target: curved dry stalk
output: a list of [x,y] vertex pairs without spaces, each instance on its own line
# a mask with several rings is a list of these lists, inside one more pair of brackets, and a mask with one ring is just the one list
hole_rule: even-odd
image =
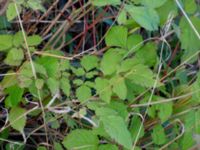
[[176,141],[182,137],[185,132],[185,127],[181,120],[180,119],[176,119],[176,121],[175,119],[173,123],[177,123],[175,122],[179,123],[182,129],[180,134],[172,140],[160,148],[160,150],[163,150],[168,147],[168,146]]
[[[159,150],[163,150],[167,148],[168,146],[176,141],[182,137],[185,132],[185,127],[181,120],[179,119],[175,119],[175,120],[171,122],[168,126],[165,127],[167,127],[173,124],[178,123],[180,125],[181,129],[181,131],[179,135],[178,135],[173,139],[166,144],[162,146]],[[148,146],[149,146],[155,143],[152,142],[148,143],[141,147],[146,149],[147,148],[148,150]],[[166,135],[169,136],[171,135]]]

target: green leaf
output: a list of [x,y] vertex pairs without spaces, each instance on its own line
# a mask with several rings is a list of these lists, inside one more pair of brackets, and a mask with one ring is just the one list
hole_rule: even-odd
[[17,32],[14,36],[13,41],[14,46],[18,47],[22,45],[24,41],[24,39],[22,31]]
[[11,107],[17,106],[22,99],[23,93],[24,93],[24,89],[23,89],[16,85],[14,85],[6,89],[6,94],[8,94],[8,96],[5,101],[7,102],[5,103]]
[[28,36],[27,38],[27,42],[29,46],[35,46],[39,45],[42,41],[42,38],[38,35],[31,35],[33,36]]
[[91,0],[93,5],[97,6],[101,6],[112,5],[118,5],[122,2],[119,0]]
[[143,63],[142,62],[142,61],[136,58],[136,57],[134,58],[130,58],[122,61],[117,71],[118,73],[125,72],[132,70],[132,69],[135,65]]
[[42,89],[42,88],[44,85],[44,80],[42,79],[36,79],[35,84],[37,88],[38,89]]
[[163,105],[156,105],[156,109],[158,110],[158,115],[161,120],[161,122],[163,122],[167,121],[168,118],[172,115],[173,109],[173,103],[169,102],[167,103],[166,103]]
[[142,45],[141,43],[143,42],[142,36],[138,34],[132,34],[134,35],[130,35],[127,40],[127,46],[129,51],[134,52],[138,51]]
[[[10,21],[17,17],[17,11],[16,13],[15,3],[11,2],[12,3],[9,3],[6,13],[6,14],[8,21]],[[20,11],[22,9],[17,9]],[[19,13],[20,13],[21,12],[19,12]]]
[[55,95],[59,90],[59,81],[53,78],[49,78],[47,81],[48,88],[50,89],[52,95]]
[[82,129],[79,129],[72,131],[68,136],[64,138],[63,143],[64,147],[70,150],[76,150],[74,149],[81,150],[97,150],[98,145],[99,141],[97,136],[91,131]]
[[109,49],[104,55],[101,62],[100,67],[101,71],[105,74],[103,75],[110,75],[115,72],[120,61],[121,61],[122,55],[119,54],[117,50],[119,49]]
[[45,75],[43,76],[47,77],[47,72],[45,68],[41,65],[37,63],[34,62],[34,66],[37,73],[41,75]]
[[117,115],[121,117],[125,120],[126,120],[128,116],[127,106],[123,103],[118,101],[111,101],[111,103],[107,105],[108,107],[114,110],[119,114]]
[[63,92],[68,96],[70,96],[71,85],[70,84],[69,80],[66,78],[62,78],[60,82],[60,85]]
[[74,81],[73,79],[73,84],[77,86],[79,86],[83,84],[85,82],[83,80],[79,79],[75,79]]
[[143,5],[149,7],[153,8],[157,8],[163,5],[167,0],[136,0],[139,2]]
[[[200,47],[200,43],[198,38],[191,26],[190,26],[188,22],[185,18],[186,17],[183,17],[180,22],[180,28],[181,32],[180,37],[181,44],[181,48],[185,50],[183,58],[183,60],[189,59],[188,58],[198,51],[199,51]],[[190,18],[192,22],[196,28],[199,33],[200,31],[200,19],[196,17],[192,17]],[[192,62],[193,61],[196,60],[193,56]]]
[[57,142],[54,142],[54,149],[57,150],[63,150],[63,148],[61,144]]
[[90,79],[99,74],[98,73],[97,71],[91,71],[87,73],[86,72],[85,77],[88,79]]
[[117,96],[121,99],[125,100],[127,95],[127,87],[125,83],[125,79],[122,77],[115,77],[110,80],[112,80],[111,83],[112,87],[113,85],[113,89],[112,89],[115,94],[117,94]]
[[26,116],[24,116],[24,114],[26,111],[25,109],[18,107],[15,107],[11,108],[11,109],[9,113],[9,119],[11,126],[12,127],[16,130],[20,132],[23,132],[24,126],[25,128],[26,120]]
[[127,11],[136,22],[144,28],[150,31],[158,30],[159,21],[159,17],[157,13],[154,9],[146,7],[140,6],[138,6],[126,5],[126,7],[125,7]]
[[47,150],[45,146],[38,146],[37,150]]
[[175,15],[176,17],[178,13],[178,9],[175,1],[171,0],[167,0],[165,4],[158,8],[157,9],[158,15],[159,13],[160,20],[160,24],[163,25],[167,22],[169,15],[170,14],[175,17]]
[[101,78],[97,78],[95,81],[95,87],[97,91],[97,94],[99,94],[100,98],[104,101],[108,103],[109,103],[111,99],[112,91],[108,80],[106,79]]
[[195,13],[195,12],[197,9],[197,5],[195,0],[183,0],[184,6],[185,6],[185,10],[186,12],[191,14]]
[[131,72],[130,73],[126,73],[128,74],[127,77],[129,79],[134,83],[145,87],[152,87],[154,85],[155,81],[153,73],[147,66],[140,64],[135,66],[134,66]]
[[193,138],[190,137],[193,137],[193,133],[189,132],[188,132],[184,134],[183,138],[182,138],[180,143],[181,145],[181,149],[183,150],[187,150],[193,147],[196,143]]
[[90,99],[88,98],[91,98],[91,89],[88,87],[84,85],[80,86],[76,91],[76,95],[78,99],[80,102],[84,102]]
[[89,87],[91,88],[95,88],[95,83],[90,81],[86,81],[84,84]]
[[141,125],[142,125],[140,133],[138,138],[140,138],[144,136],[144,126],[143,125],[140,117],[136,116],[133,115],[133,119],[132,117],[131,122],[129,129],[132,137],[132,141],[135,141]]
[[19,66],[24,58],[24,53],[22,49],[12,48],[8,53],[6,59],[3,61],[7,64],[13,66]]
[[191,111],[183,117],[185,117],[185,132],[190,132],[194,134],[200,134],[200,125],[199,127],[200,122],[199,118],[200,112],[200,110],[193,110]]
[[0,40],[1,38],[0,43],[0,51],[5,50],[6,50],[12,47],[12,43],[13,37],[12,35],[0,35]]
[[36,0],[28,0],[28,2],[27,2],[29,7],[33,9],[34,10],[39,10],[43,12],[45,12],[45,9],[42,4],[42,1],[40,0],[34,1]]
[[100,117],[105,117],[111,115],[117,116],[118,114],[116,111],[110,108],[106,107],[98,107],[97,109],[96,107],[95,114]]
[[118,23],[121,24],[125,24],[127,21],[127,15],[125,10],[124,9],[122,10],[121,11],[117,19]]
[[109,46],[115,46],[123,48],[126,48],[127,41],[128,29],[126,27],[120,26],[115,26],[111,28],[108,32],[105,38],[106,45]]
[[153,141],[155,144],[160,145],[164,144],[165,143],[167,139],[163,128],[161,125],[156,125],[153,129],[152,135]]
[[130,132],[128,130],[124,121],[121,117],[117,116],[105,116],[107,117],[103,117],[99,120],[101,120],[104,126],[105,130],[110,136],[113,139],[117,142],[122,145],[126,148],[130,149],[132,146],[132,141]]
[[69,60],[62,60],[64,59],[60,60],[60,71],[64,71],[69,69],[70,68],[70,64]]
[[28,62],[22,63],[24,64],[20,67],[18,79],[18,83],[20,86],[21,87],[28,87],[32,84],[34,76],[33,78],[33,74],[32,69],[30,63],[31,62],[26,61]]
[[73,73],[77,76],[81,76],[85,75],[85,72],[83,68],[77,68],[71,67]]
[[115,145],[110,144],[106,144],[104,145],[100,145],[98,148],[98,150],[118,150],[118,147]]
[[[192,85],[192,91],[198,91],[200,88],[200,75],[199,73],[197,79]],[[198,92],[194,93],[192,96],[192,100],[197,103],[199,103],[200,101],[200,93]]]
[[57,78],[60,76],[59,68],[59,64],[58,59],[50,57],[43,57],[39,58],[36,62],[44,67],[46,70],[48,77]]
[[91,56],[87,55],[89,56],[84,56],[81,60],[81,65],[84,67],[86,71],[90,71],[92,69],[96,68],[98,65],[98,58],[95,56]]
[[[139,50],[138,51],[136,54],[136,58],[137,58],[143,62],[143,64],[147,65],[151,67],[155,67],[153,66],[156,65],[157,61],[157,45],[154,43],[152,42],[150,42],[145,45]],[[148,52],[148,56],[147,54]]]
[[127,119],[128,115],[128,113],[126,105],[120,102],[116,101],[111,101],[110,104],[106,105],[105,104],[102,108],[101,105],[95,104],[96,103],[91,103],[87,105],[91,110],[95,110],[95,114],[100,117],[102,117],[112,115],[119,116],[123,118],[125,120]]

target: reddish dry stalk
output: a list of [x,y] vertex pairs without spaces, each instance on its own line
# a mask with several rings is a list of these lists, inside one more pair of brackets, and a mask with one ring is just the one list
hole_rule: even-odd
[[107,7],[104,12],[103,14],[102,12],[101,16],[100,14],[96,20],[94,20],[94,22],[90,25],[88,26],[86,30],[77,35],[72,39],[65,44],[64,46],[67,46],[68,45],[77,39],[81,36],[85,35],[87,33],[85,32],[89,32],[87,31],[91,29],[98,23],[99,23],[99,22],[102,18],[106,11],[107,11],[108,7]]
[[70,5],[72,1],[70,0],[65,4],[65,5],[61,11],[55,18],[49,26],[44,32],[42,35],[43,36],[45,36],[52,28],[56,23],[56,21],[60,20],[59,19],[65,11]]

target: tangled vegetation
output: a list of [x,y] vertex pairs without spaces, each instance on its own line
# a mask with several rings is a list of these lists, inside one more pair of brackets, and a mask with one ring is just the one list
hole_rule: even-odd
[[0,0],[0,58],[1,62],[0,75],[0,149],[11,150],[35,149],[40,150],[50,149],[61,150],[128,150],[153,149],[179,150],[198,149],[200,140],[200,76],[199,71],[200,63],[199,59],[200,41],[200,17],[198,0],[9,0]]

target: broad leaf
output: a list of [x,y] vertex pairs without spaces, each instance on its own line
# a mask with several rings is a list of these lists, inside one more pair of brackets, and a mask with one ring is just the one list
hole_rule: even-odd
[[126,7],[125,7],[127,11],[136,22],[140,25],[146,29],[150,31],[153,31],[158,29],[159,21],[159,17],[156,11],[152,8],[145,7],[141,6],[138,6],[126,5]]
[[156,105],[156,109],[158,110],[158,115],[161,120],[161,122],[163,122],[167,121],[168,118],[172,115],[173,107],[173,103],[169,102],[164,104],[158,105]]
[[70,84],[68,79],[66,78],[62,78],[60,82],[60,86],[63,92],[68,96],[70,96],[71,85]]
[[100,145],[98,148],[98,150],[118,150],[118,147],[115,145],[107,144],[103,144],[105,145]]
[[42,1],[40,0],[34,1],[36,0],[28,0],[28,2],[27,2],[29,7],[33,9],[34,10],[39,10],[43,12],[45,12],[45,9],[42,4]]
[[112,89],[115,94],[117,94],[117,96],[121,99],[125,100],[127,95],[127,87],[125,83],[125,79],[122,77],[115,77],[111,79],[111,84],[113,87],[113,89]]
[[[8,21],[10,21],[17,17],[17,12],[16,11],[15,4],[16,3],[12,2],[10,3],[9,3],[6,13],[6,14]],[[18,11],[22,10],[18,8]]]
[[[131,72],[129,73],[127,73],[127,78],[131,80],[133,83],[146,87],[152,87],[154,85],[155,81],[153,73],[148,67],[141,64],[134,66]],[[158,85],[160,84],[158,80]]]
[[142,62],[144,62],[142,63],[151,67],[155,67],[154,66],[157,62],[157,51],[156,51],[157,49],[156,44],[155,44],[151,42],[150,42],[145,45],[139,50],[138,51],[136,54],[136,58],[140,60]]
[[68,136],[64,138],[63,143],[64,147],[70,150],[76,149],[79,150],[97,150],[98,145],[99,141],[97,136],[92,133],[94,132],[87,130],[82,129],[78,129],[73,131],[68,135]]
[[42,79],[36,79],[35,84],[36,88],[40,90],[41,90],[44,85],[44,80]]
[[132,145],[131,135],[127,128],[125,123],[123,119],[121,117],[115,116],[108,116],[106,117],[102,117],[101,120],[103,123],[105,130],[110,136],[112,138],[117,142],[122,145],[126,148],[130,149]]
[[139,3],[145,6],[153,8],[157,8],[163,5],[167,0],[136,0],[137,2],[141,2]]
[[[200,40],[197,36],[192,28],[189,24],[187,20],[184,18],[182,18],[180,22],[180,28],[181,32],[180,37],[181,44],[181,48],[185,50],[183,58],[183,60],[186,60],[187,59],[194,54],[195,54],[195,52],[199,51],[200,47],[200,43],[199,40]],[[192,22],[196,28],[199,33],[200,31],[200,19],[196,17],[191,17],[193,18],[190,18]],[[192,62],[193,61],[195,60],[193,56]]]
[[101,71],[106,75],[110,75],[115,72],[120,61],[121,61],[122,55],[118,53],[118,50],[117,52],[118,49],[109,49],[104,55],[101,62],[100,67]]
[[88,87],[84,85],[80,86],[76,91],[76,96],[80,102],[84,102],[90,99],[91,97],[91,89]]
[[27,38],[27,42],[29,46],[35,46],[39,45],[42,41],[42,38],[38,35],[33,35],[28,37]]
[[97,94],[99,94],[100,98],[104,101],[108,103],[110,102],[112,93],[111,87],[108,80],[107,79],[97,78],[95,81],[95,87],[97,91]]
[[15,34],[13,38],[13,42],[14,46],[18,47],[22,45],[24,41],[24,39],[22,31],[20,31],[16,33]]
[[71,68],[73,72],[76,76],[81,76],[85,75],[85,72],[83,68],[79,68],[71,67]]
[[106,41],[107,46],[117,46],[122,48],[126,48],[127,38],[128,33],[128,29],[126,27],[120,26],[115,26],[111,28],[108,32],[105,38],[105,43]]
[[0,40],[1,38],[0,43],[0,51],[5,50],[6,50],[12,47],[12,43],[13,37],[12,35],[0,35]]
[[97,67],[98,65],[98,58],[95,56],[84,56],[81,60],[81,64],[86,70],[87,71],[88,71]]
[[24,58],[24,53],[22,49],[20,49],[12,48],[7,55],[6,59],[3,61],[7,64],[13,66],[19,66]]
[[46,70],[48,77],[57,78],[60,76],[59,71],[59,64],[58,59],[50,57],[41,57],[43,58],[39,58],[37,61],[37,63],[43,66]]
[[23,130],[25,126],[26,120],[26,116],[24,116],[24,114],[26,111],[25,109],[18,107],[14,107],[10,110],[9,115],[9,119],[11,126],[12,127],[16,130],[20,132],[23,132]]
[[123,24],[125,24],[127,21],[127,15],[125,10],[124,9],[122,10],[121,11],[119,15],[117,20],[120,25]]
[[95,112],[97,116],[101,117],[105,117],[111,115],[116,115],[117,117],[118,113],[116,111],[110,108],[106,107],[99,107],[97,108],[96,108]]
[[93,4],[93,5],[97,6],[101,6],[112,5],[118,5],[122,2],[119,0],[91,0]]
[[141,130],[138,138],[141,138],[144,134],[144,126],[143,125],[140,117],[133,115],[133,117],[131,121],[131,123],[129,129],[132,137],[132,141],[135,141],[139,131],[141,125]]
[[117,101],[111,101],[110,105],[109,103],[108,106],[108,107],[116,111],[120,117],[121,116],[125,121],[127,119],[128,115],[127,107],[124,103]]
[[167,22],[169,15],[169,14],[175,17],[176,16],[178,15],[178,8],[176,2],[173,0],[167,0],[165,4],[158,8],[157,9],[158,15],[159,13],[160,20],[160,24],[163,25]]
[[6,94],[8,94],[8,97],[6,99],[6,104],[11,107],[17,106],[22,99],[23,93],[24,93],[24,89],[23,89],[16,85],[14,85],[6,89]]
[[48,88],[50,89],[52,95],[56,94],[59,90],[59,81],[53,78],[49,78],[47,81]]
[[196,13],[195,12],[197,9],[197,4],[195,0],[183,0],[184,5],[185,7],[185,11],[190,14]]
[[163,128],[161,125],[156,125],[153,129],[152,135],[153,141],[155,144],[160,145],[164,144],[165,143],[167,139]]
[[134,35],[130,35],[127,40],[127,46],[128,50],[132,52],[137,52],[135,51],[139,50],[142,45],[141,43],[143,42],[142,36],[138,34],[132,34]]

